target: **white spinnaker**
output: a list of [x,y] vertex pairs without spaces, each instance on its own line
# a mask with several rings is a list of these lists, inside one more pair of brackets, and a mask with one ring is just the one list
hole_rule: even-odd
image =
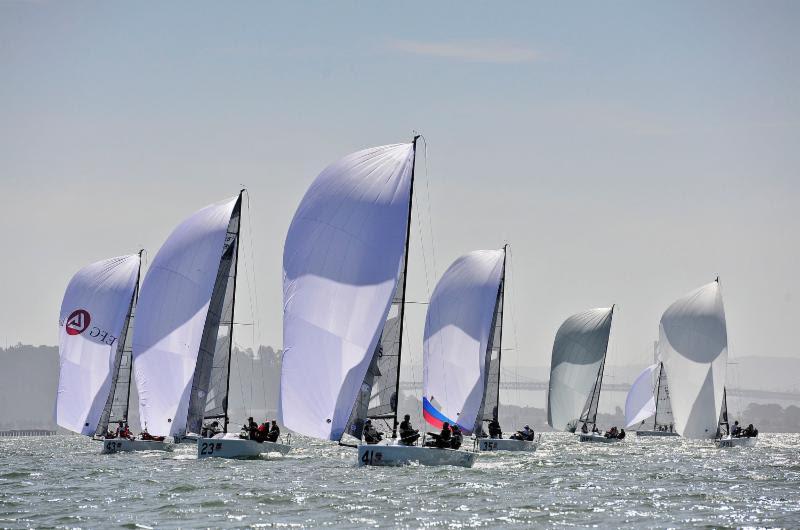
[[62,301],[59,322],[60,373],[56,407],[57,424],[72,431],[86,435],[94,434],[110,392],[116,355],[119,347],[119,338],[130,309],[138,275],[140,259],[138,254],[113,258],[94,263],[83,268],[72,277]]
[[612,319],[612,308],[598,308],[576,314],[568,318],[560,327],[555,337],[552,356],[548,396],[548,424],[556,430],[567,430],[575,426],[585,408],[594,388],[607,349]]
[[636,379],[631,387],[626,398],[625,409],[626,428],[635,425],[652,416],[656,413],[656,402],[653,390],[653,375],[660,365],[656,363],[644,369]]
[[291,223],[284,246],[284,289],[283,354],[279,416],[284,425],[297,432],[323,439],[339,440],[347,423],[386,319],[402,268],[410,203],[413,144],[395,144],[363,150],[349,155],[327,167],[314,181],[302,200]]
[[138,302],[133,340],[133,363],[140,400],[140,415],[143,426],[153,435],[179,435],[185,432],[190,393],[197,357],[212,293],[233,209],[238,199],[238,195],[222,202],[205,207],[192,215],[175,228],[156,255],[142,283]]
[[504,253],[503,249],[474,251],[458,258],[443,275],[436,286],[429,303],[424,330],[423,357],[423,392],[428,401],[439,405],[438,411],[457,422],[462,430],[470,434],[475,426],[486,388],[487,373],[486,352],[489,339],[492,332],[492,323],[502,275]]
[[674,302],[663,314],[660,325],[659,352],[669,379],[670,397],[676,432],[685,437],[699,439],[715,437],[722,402],[725,383],[727,356],[727,331],[723,303],[719,283],[715,281],[697,289]]

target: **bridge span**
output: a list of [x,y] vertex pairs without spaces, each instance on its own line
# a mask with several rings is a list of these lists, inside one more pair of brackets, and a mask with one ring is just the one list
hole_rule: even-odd
[[[800,391],[768,391],[753,389],[728,388],[727,392],[730,397],[745,398],[757,400],[800,402]],[[548,387],[548,382],[544,381],[501,381],[500,388],[504,390],[543,391],[547,391]],[[617,383],[604,383],[602,389],[605,392],[617,392],[626,393],[630,390],[630,385]],[[400,389],[407,391],[421,391],[422,387],[421,383],[401,382]]]

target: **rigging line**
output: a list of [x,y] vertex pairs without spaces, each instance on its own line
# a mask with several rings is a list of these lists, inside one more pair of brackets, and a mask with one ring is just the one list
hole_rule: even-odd
[[[414,356],[414,352],[411,351],[410,344],[411,344],[409,327],[407,324],[404,328],[406,339],[408,357],[411,362],[411,377],[413,385],[412,394],[412,398],[416,400],[417,398],[415,391],[417,382],[415,371]],[[424,418],[422,414],[422,401],[421,397],[418,401],[419,405],[414,414],[416,425],[424,425]],[[397,396],[398,407],[399,409],[400,396]]]
[[[255,270],[255,263],[253,241],[253,233],[252,210],[250,203],[250,193],[245,186],[242,186],[245,190],[247,200],[248,234],[250,252],[249,267],[246,259],[245,264],[246,279],[248,287],[248,299],[250,307],[253,324],[251,328],[251,342],[254,353],[250,357],[251,365],[250,378],[250,388],[251,400],[247,409],[252,413],[252,408],[255,404],[253,397],[253,380],[255,355],[259,354],[261,339],[261,329],[258,324],[260,312],[258,301],[258,293]],[[262,389],[264,383],[262,378]],[[266,401],[265,395],[263,400]]]
[[435,249],[435,243],[431,210],[430,187],[430,180],[428,170],[427,140],[424,135],[420,135],[424,143],[424,160],[425,158],[424,167],[425,171],[426,193],[428,223],[431,242],[434,277],[438,277],[438,270]]
[[[421,217],[417,215],[417,225],[423,263],[423,267],[425,276],[425,283],[428,296],[430,296],[431,291],[429,282],[427,262],[423,233],[423,225]],[[417,207],[415,211],[420,211],[419,204],[420,200],[418,195],[412,198],[416,200]],[[408,275],[408,270],[406,270],[404,274]]]
[[[515,317],[516,313],[516,297],[510,289],[505,290],[511,294],[511,324],[514,343],[514,346],[516,361],[514,368],[514,375],[516,400],[519,405],[523,402],[520,399],[519,371],[520,361],[520,355],[517,337],[517,330]],[[508,266],[511,278],[513,278],[513,285],[516,285],[516,278],[514,269],[513,250],[509,244],[508,251]]]

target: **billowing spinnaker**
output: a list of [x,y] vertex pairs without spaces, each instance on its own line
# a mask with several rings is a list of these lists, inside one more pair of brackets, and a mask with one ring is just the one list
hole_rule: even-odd
[[556,430],[569,430],[576,425],[592,394],[607,350],[612,318],[612,308],[600,308],[586,311],[569,317],[560,327],[555,337],[552,356],[548,396],[548,424]]
[[488,374],[487,351],[503,268],[504,250],[481,250],[469,253],[457,259],[442,276],[433,293],[428,308],[424,332],[423,355],[423,395],[426,402],[423,407],[423,415],[427,422],[437,428],[441,428],[443,417],[456,422],[465,433],[472,433],[483,402]]
[[723,399],[727,358],[727,334],[724,310],[719,283],[715,281],[692,292],[674,302],[662,315],[660,326],[659,353],[669,378],[670,396],[676,431],[686,438],[712,438],[716,435],[717,424]]
[[653,390],[653,373],[660,367],[659,363],[646,367],[636,379],[630,389],[626,399],[625,410],[626,428],[634,425],[652,416],[656,413],[656,402]]
[[75,432],[87,435],[93,435],[108,398],[111,387],[116,357],[120,346],[119,339],[131,307],[137,280],[140,260],[138,255],[130,255],[105,260],[86,266],[73,276],[66,290],[60,311],[59,328],[60,376],[57,398],[56,417],[58,425]]
[[284,425],[297,432],[323,439],[340,440],[370,364],[396,289],[405,249],[413,160],[413,144],[397,144],[368,149],[351,154],[327,167],[314,181],[302,200],[289,228],[284,248],[284,288],[283,355],[279,415]]
[[133,341],[134,370],[140,398],[140,417],[142,423],[152,435],[179,435],[185,432],[191,387],[201,340],[233,210],[240,197],[236,196],[223,202],[203,208],[177,226],[156,255],[142,283],[137,309]]

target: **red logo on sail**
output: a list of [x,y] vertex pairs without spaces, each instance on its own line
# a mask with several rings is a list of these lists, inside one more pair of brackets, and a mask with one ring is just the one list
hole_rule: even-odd
[[72,312],[65,323],[66,331],[69,335],[77,335],[83,332],[89,327],[91,320],[90,314],[85,310],[79,309]]

